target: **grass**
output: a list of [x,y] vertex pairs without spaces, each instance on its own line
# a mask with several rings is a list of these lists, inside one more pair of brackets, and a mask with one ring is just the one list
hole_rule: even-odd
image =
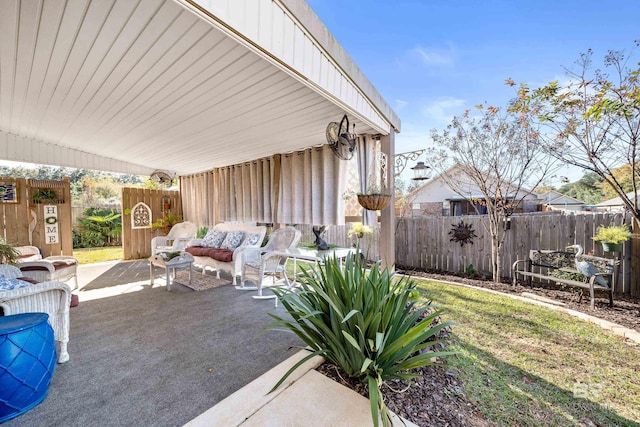
[[443,320],[457,322],[453,329],[457,340],[452,349],[460,352],[459,356],[449,358],[450,369],[458,369],[465,384],[464,391],[468,399],[474,402],[486,418],[502,425],[536,426],[547,425],[603,425],[638,426],[640,421],[640,380],[637,374],[640,370],[640,346],[633,346],[594,325],[565,314],[498,295],[442,283],[421,281],[421,287],[427,290],[429,297],[447,310]]
[[114,260],[123,260],[123,250],[121,246],[111,246],[113,247],[87,248],[74,249],[73,254],[80,264],[87,264],[100,262]]

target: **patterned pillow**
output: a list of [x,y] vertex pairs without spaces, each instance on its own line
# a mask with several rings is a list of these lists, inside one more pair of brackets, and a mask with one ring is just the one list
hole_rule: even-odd
[[32,283],[13,278],[8,278],[0,277],[0,290],[5,291],[9,291],[13,290],[27,287],[32,286]]
[[257,234],[252,234],[247,237],[242,243],[240,247],[252,246],[256,246],[259,240],[261,235],[259,233]]
[[202,240],[202,246],[206,247],[219,248],[225,239],[227,233],[224,231],[210,229]]
[[220,247],[221,249],[235,250],[239,246],[242,239],[244,235],[244,231],[229,231],[226,236]]

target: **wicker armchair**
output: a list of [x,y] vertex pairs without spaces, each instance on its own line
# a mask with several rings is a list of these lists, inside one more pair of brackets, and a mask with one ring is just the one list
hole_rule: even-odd
[[60,350],[58,354],[58,363],[63,363],[69,360],[68,347],[70,323],[69,310],[71,299],[71,289],[67,283],[54,281],[30,284],[8,276],[19,274],[20,270],[16,268],[12,271],[6,267],[0,269],[4,275],[0,282],[0,307],[5,315],[36,312],[46,313],[50,316],[48,320],[54,331],[55,340],[60,342]]
[[187,221],[173,225],[167,236],[158,236],[151,239],[151,247],[152,255],[157,255],[160,253],[164,253],[182,251],[186,248],[190,240],[194,238],[197,232],[197,225],[188,221]]
[[[300,240],[301,236],[301,232],[292,227],[284,227],[274,231],[270,237],[268,242],[264,247],[256,248],[248,248],[243,251],[241,281],[241,285],[236,287],[236,289],[243,290],[258,290],[258,297],[262,297],[263,279],[265,275],[269,275],[273,277],[275,283],[275,278],[278,273],[284,273],[285,265],[287,261],[288,257],[278,256],[273,254],[274,251],[280,251],[296,247]],[[248,274],[257,274],[256,286],[245,286],[245,281]]]

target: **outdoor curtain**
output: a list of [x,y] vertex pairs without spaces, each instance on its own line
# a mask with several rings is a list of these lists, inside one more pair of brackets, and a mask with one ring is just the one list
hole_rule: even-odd
[[[376,141],[369,135],[360,135],[357,139],[357,155],[360,186],[360,193],[365,194],[367,193],[368,182],[372,169],[376,167],[375,154],[376,156]],[[362,208],[362,223],[365,225],[373,226],[377,224],[377,212],[368,210]]]
[[180,189],[182,200],[183,217],[185,221],[190,221],[202,226],[205,225],[215,225],[216,221],[215,203],[217,192],[215,184],[215,175],[214,171],[210,171],[202,173],[188,176],[180,177]]
[[343,194],[346,188],[346,162],[337,158],[327,144],[293,153],[283,154],[281,158],[281,173],[277,223],[293,224],[340,225],[344,224],[344,203]]
[[264,222],[273,222],[275,217],[274,210],[275,199],[274,188],[275,188],[277,156],[276,156],[224,167],[219,169],[219,213],[221,221]]

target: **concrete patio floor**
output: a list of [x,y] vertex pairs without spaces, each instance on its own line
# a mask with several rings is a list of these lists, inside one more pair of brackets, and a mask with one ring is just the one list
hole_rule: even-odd
[[[314,369],[324,361],[319,357],[313,358],[298,369],[278,390],[269,394],[270,390],[288,369],[304,357],[306,352],[302,350],[243,387],[185,425],[190,427],[219,426],[327,426],[372,426],[369,400],[319,373]],[[129,292],[131,284],[149,279],[139,268],[124,269],[120,268],[117,276],[109,275],[118,261],[94,264],[81,265],[78,272],[79,289],[83,289],[80,303],[89,298],[100,298],[121,292]],[[411,422],[394,417],[394,425],[415,426]],[[112,283],[107,287],[95,286],[97,279],[104,282],[105,278]],[[272,301],[255,301],[259,304],[273,304]],[[88,284],[92,289],[87,292]],[[250,298],[251,294],[247,293],[246,298]],[[156,279],[159,284],[163,281]]]

